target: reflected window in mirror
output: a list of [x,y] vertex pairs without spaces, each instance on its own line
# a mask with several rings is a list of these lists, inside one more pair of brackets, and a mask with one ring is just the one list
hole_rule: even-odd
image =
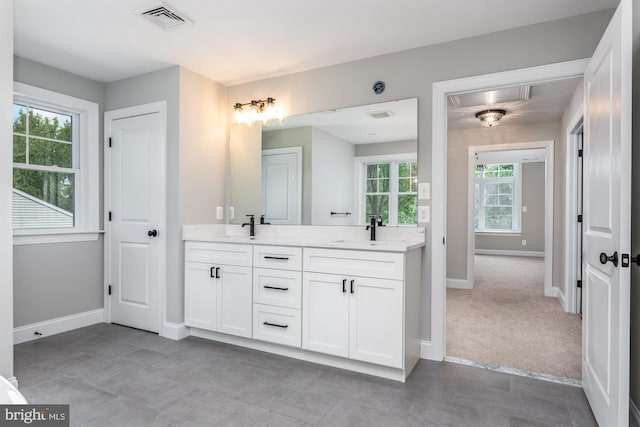
[[360,220],[366,223],[371,216],[381,219],[384,224],[391,225],[417,225],[417,186],[418,172],[416,154],[406,154],[391,160],[388,155],[383,157],[374,156],[358,159],[360,171],[357,186],[361,190],[358,196],[361,208],[360,213]]

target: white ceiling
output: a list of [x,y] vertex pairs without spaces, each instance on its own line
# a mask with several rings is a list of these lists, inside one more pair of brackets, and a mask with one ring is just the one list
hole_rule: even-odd
[[275,1],[247,0],[238,1],[170,0],[170,3],[195,21],[193,25],[167,32],[134,15],[131,11],[150,2],[135,0],[17,0],[15,4],[15,54],[105,83],[178,64],[226,85],[234,84],[311,69],[417,47],[468,37],[615,7],[619,0],[538,0],[534,1],[476,0],[404,0],[400,3],[386,0],[325,0],[321,1],[279,0]]
[[[500,120],[499,126],[528,125],[539,123],[559,122],[562,118],[565,109],[569,103],[573,94],[577,87],[582,81],[581,79],[569,79],[546,83],[530,86],[529,100],[503,98],[503,94],[498,91],[489,91],[473,93],[468,96],[460,96],[465,106],[457,108],[448,103],[448,129],[453,130],[476,128],[481,128],[481,121],[475,117],[476,112],[490,108],[503,109],[508,113]],[[514,90],[515,95],[522,91]],[[495,102],[496,98],[501,101]]]
[[[378,143],[396,141],[417,140],[417,98],[387,102],[306,114],[287,117],[285,121],[281,123],[276,122],[263,127],[263,131],[311,126],[349,142],[355,144]],[[380,118],[373,118],[370,114],[386,112],[388,116]]]

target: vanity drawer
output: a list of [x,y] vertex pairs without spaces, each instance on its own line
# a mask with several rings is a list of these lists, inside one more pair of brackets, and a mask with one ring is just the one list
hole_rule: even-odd
[[187,241],[185,245],[185,261],[190,262],[197,262],[210,264],[214,264],[252,267],[252,245],[201,242]]
[[279,269],[284,270],[290,270],[301,271],[302,267],[302,248],[296,247],[272,246],[266,246],[254,245],[254,267]]
[[400,253],[379,252],[312,248],[305,248],[303,259],[305,271],[352,276],[359,276],[386,279],[403,280],[404,272],[404,255]]
[[277,307],[259,304],[253,304],[253,338],[274,343],[301,348],[301,311],[296,309]]
[[297,309],[301,308],[302,273],[298,271],[253,268],[253,302],[257,303]]

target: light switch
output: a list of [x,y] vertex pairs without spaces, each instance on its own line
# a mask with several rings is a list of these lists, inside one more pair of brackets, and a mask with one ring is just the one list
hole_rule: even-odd
[[418,222],[421,223],[429,223],[430,221],[430,207],[428,206],[418,206]]
[[421,200],[429,200],[430,198],[430,183],[424,182],[426,183],[418,183],[418,199]]
[[235,211],[234,207],[229,207],[229,221],[232,221],[235,217]]
[[527,212],[527,206],[523,206],[522,208],[522,212]]
[[522,246],[526,246],[527,244],[527,240],[524,240],[523,238],[522,242]]
[[223,218],[223,207],[218,206],[216,209],[216,219],[218,220],[222,220]]

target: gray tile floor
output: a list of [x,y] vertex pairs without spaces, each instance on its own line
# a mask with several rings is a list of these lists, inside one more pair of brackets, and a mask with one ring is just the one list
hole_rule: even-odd
[[596,426],[583,392],[578,388],[503,374],[455,364],[421,361],[405,384],[191,337],[177,342],[149,333],[115,325],[100,324],[15,346],[15,371],[23,394],[31,403],[70,403],[72,426],[304,426],[308,425],[347,426]]

